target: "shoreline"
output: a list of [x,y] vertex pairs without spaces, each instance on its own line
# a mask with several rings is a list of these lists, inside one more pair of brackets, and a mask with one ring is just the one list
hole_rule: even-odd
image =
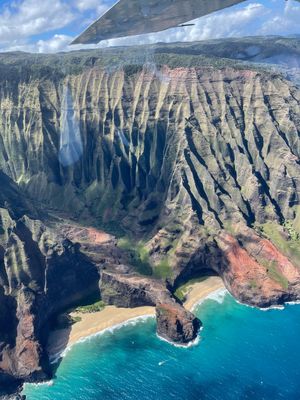
[[[130,323],[134,323],[140,319],[151,318],[155,318],[155,307],[119,308],[112,306],[106,306],[102,311],[91,313],[72,312],[70,315],[73,317],[79,317],[81,320],[67,328],[55,330],[50,333],[47,348],[51,363],[54,363],[71,349],[73,345],[94,336],[102,334],[107,331],[116,329]],[[204,280],[187,286],[186,300],[183,305],[187,310],[192,311],[204,300],[210,295],[225,288],[221,278],[215,276],[211,276]]]

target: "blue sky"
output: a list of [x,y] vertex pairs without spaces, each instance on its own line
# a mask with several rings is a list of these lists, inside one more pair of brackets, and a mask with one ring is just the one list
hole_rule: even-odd
[[[13,51],[18,50],[36,52],[52,52],[73,50],[80,47],[69,46],[69,43],[91,23],[115,2],[110,0],[15,0],[11,1],[0,0],[0,51]],[[264,35],[277,34],[281,35],[300,34],[300,3],[293,0],[286,1],[282,0],[248,0],[243,3],[225,10],[215,13],[197,20],[195,26],[182,29],[172,29],[162,33],[146,35],[130,38],[106,41],[97,46],[103,46],[153,42],[158,41],[187,41],[226,37],[252,35]]]

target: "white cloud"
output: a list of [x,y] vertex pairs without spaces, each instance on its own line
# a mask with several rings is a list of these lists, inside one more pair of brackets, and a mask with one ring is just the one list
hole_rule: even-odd
[[73,39],[69,36],[56,34],[58,35],[54,35],[51,39],[47,41],[43,40],[39,40],[37,43],[37,48],[39,53],[50,53],[57,52],[65,50],[71,41]]
[[300,4],[290,0],[286,2],[283,13],[278,12],[274,15],[268,20],[264,23],[259,32],[260,33],[265,35],[272,34],[280,34],[284,35],[287,34],[300,33]]
[[39,40],[34,43],[21,42],[23,43],[14,42],[16,43],[11,44],[8,50],[11,51],[22,51],[26,52],[47,53],[54,53],[64,51],[68,49],[68,44],[72,41],[72,37],[65,35],[55,34],[51,39],[47,40]]
[[97,16],[101,16],[110,6],[108,3],[100,0],[77,0],[75,4],[75,5],[80,11],[93,10],[97,13]]
[[40,1],[32,0],[23,0],[23,1],[15,3],[10,7],[6,7],[4,11],[0,16],[0,42],[2,46],[10,46],[19,41],[20,43],[30,36],[37,35],[64,27],[74,19],[74,15],[68,5],[60,0],[44,0]]
[[198,20],[195,26],[187,33],[187,40],[201,40],[224,37],[247,35],[247,30],[249,32],[247,25],[267,14],[268,10],[260,3],[252,3],[241,9],[232,11],[226,11],[222,13],[214,14]]
[[3,51],[19,51],[37,53],[55,53],[60,52],[73,51],[83,49],[94,49],[100,46],[92,45],[85,45],[87,46],[79,45],[70,45],[74,38],[70,36],[61,34],[56,34],[49,39],[45,40],[39,40],[36,42],[30,43],[27,41],[15,41],[11,43],[9,47]]

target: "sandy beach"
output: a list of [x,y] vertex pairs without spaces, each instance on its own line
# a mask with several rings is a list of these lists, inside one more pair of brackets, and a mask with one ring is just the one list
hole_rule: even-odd
[[187,287],[187,291],[186,300],[184,303],[185,308],[192,311],[197,304],[202,300],[212,293],[218,290],[226,288],[225,287],[221,278],[217,276],[211,276],[206,279],[200,282],[194,283]]
[[[83,313],[77,312],[71,313],[71,317],[80,317],[80,321],[75,323],[67,329],[61,329],[51,332],[47,348],[51,359],[59,354],[68,347],[81,340],[87,337],[98,333],[135,318],[147,316],[155,316],[155,307],[139,307],[130,309],[126,308],[118,308],[114,306],[106,306],[102,311],[93,313]],[[186,300],[184,304],[187,309],[191,310],[202,300],[210,294],[225,287],[220,277],[212,276],[200,282],[194,283],[186,287]]]

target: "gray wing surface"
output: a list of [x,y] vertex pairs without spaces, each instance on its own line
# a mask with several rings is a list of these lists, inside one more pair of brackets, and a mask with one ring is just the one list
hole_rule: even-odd
[[162,31],[173,27],[177,27],[187,22],[200,17],[245,1],[246,0],[119,0],[115,5],[72,42],[72,44],[94,44],[107,39],[129,36]]

